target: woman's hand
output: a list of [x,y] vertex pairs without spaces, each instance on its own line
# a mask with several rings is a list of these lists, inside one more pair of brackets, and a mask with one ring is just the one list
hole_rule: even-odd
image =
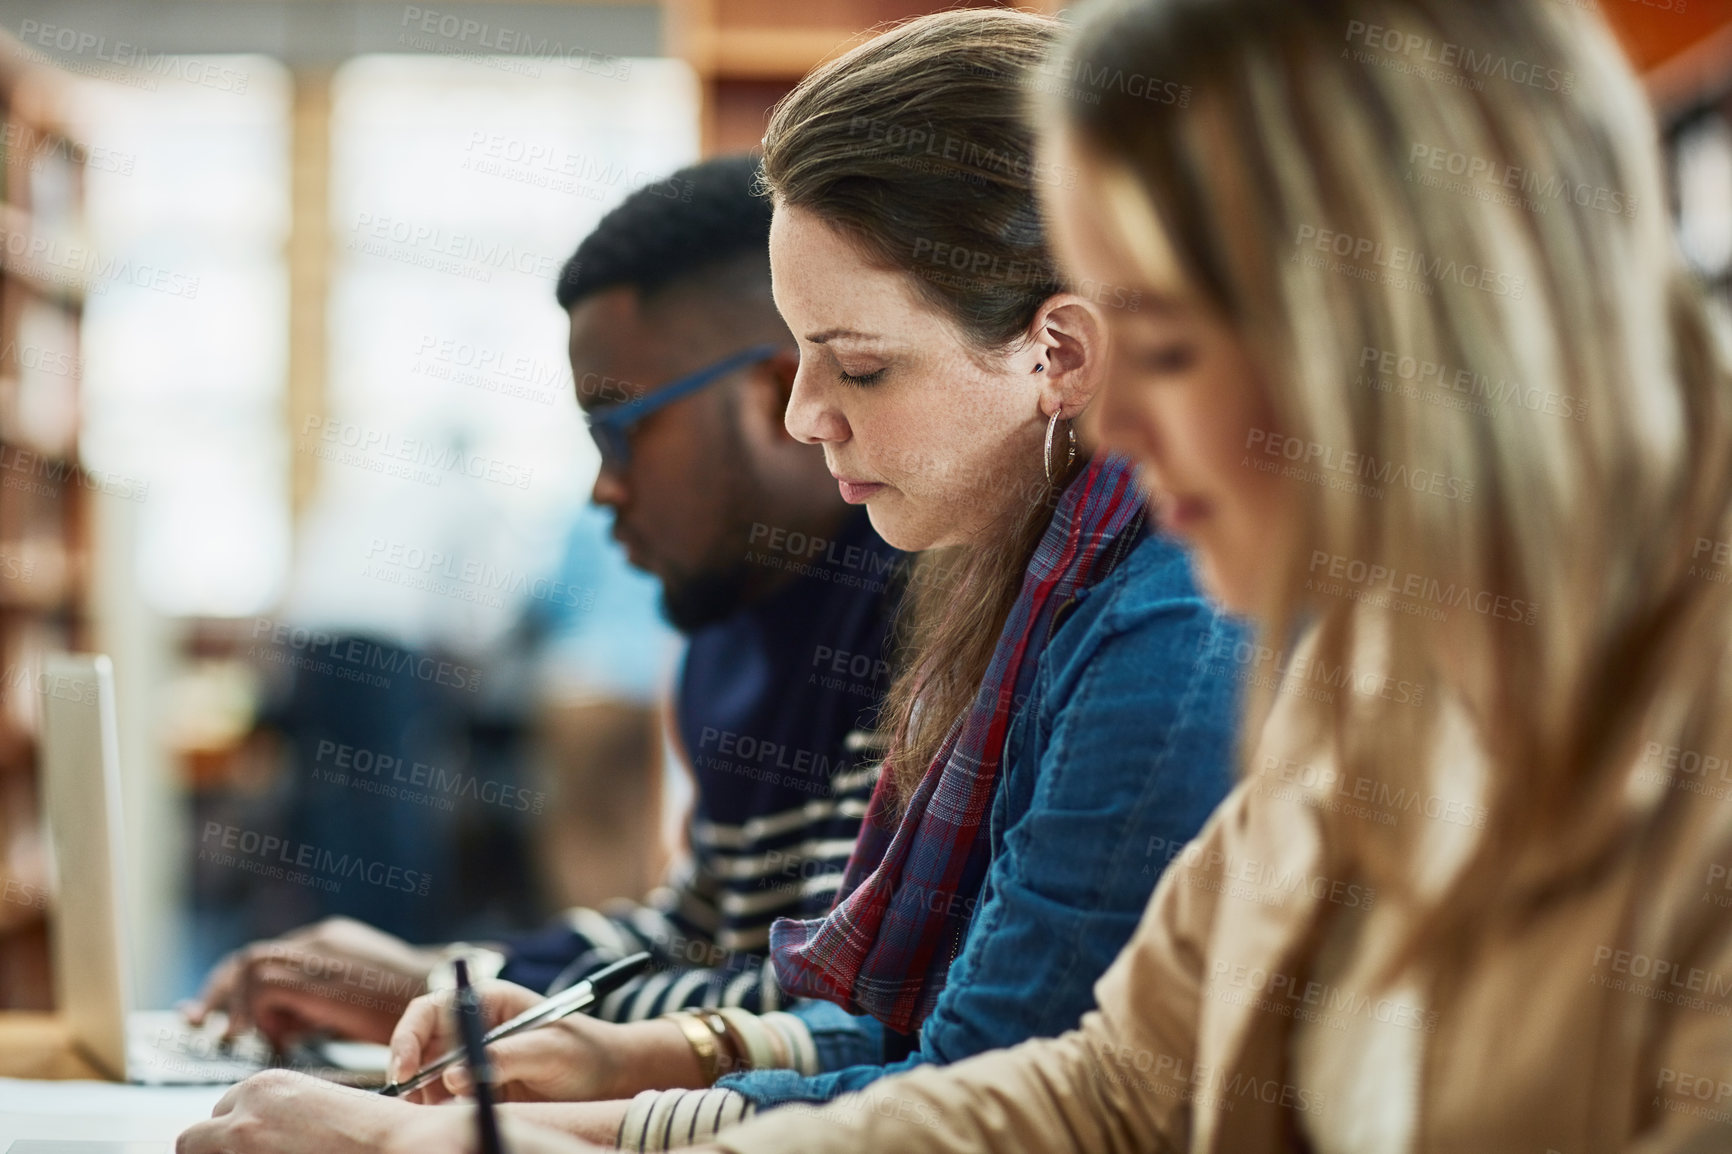
[[[211,1119],[188,1128],[177,1138],[176,1154],[479,1154],[478,1132],[473,1105],[422,1107],[283,1070],[270,1070],[233,1087],[216,1105]],[[523,1118],[502,1116],[499,1123],[506,1147],[514,1154],[596,1154],[601,1148]]]
[[[533,1029],[489,1045],[498,1100],[515,1102],[580,1101],[628,1098],[645,1089],[701,1087],[701,1069],[682,1033],[673,1023],[657,1021],[618,1025],[576,1014],[552,1025]],[[460,1043],[454,1032],[450,992],[419,997],[409,1006],[392,1037],[389,1076],[399,1082]],[[542,1000],[535,992],[502,981],[477,984],[489,1030]],[[441,1079],[408,1096],[411,1101],[435,1105],[470,1093],[473,1083],[465,1064],[449,1068]]]
[[[231,1088],[215,1106],[211,1119],[188,1128],[177,1138],[176,1154],[375,1154],[396,1128],[409,1122],[418,1109],[406,1103],[285,1070],[267,1070]],[[418,1148],[428,1154],[445,1154],[465,1147],[428,1144]]]

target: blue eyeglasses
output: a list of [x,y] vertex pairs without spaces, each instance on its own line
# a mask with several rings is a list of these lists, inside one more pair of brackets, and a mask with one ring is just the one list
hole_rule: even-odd
[[781,345],[766,343],[744,349],[674,381],[654,392],[629,401],[597,408],[587,414],[586,423],[601,455],[603,468],[623,469],[629,462],[629,430],[636,424],[653,413],[721,379],[736,370],[767,360],[781,350]]

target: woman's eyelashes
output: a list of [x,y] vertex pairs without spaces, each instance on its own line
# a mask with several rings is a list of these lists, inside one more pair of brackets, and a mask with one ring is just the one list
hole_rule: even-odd
[[872,385],[881,379],[887,370],[883,367],[864,373],[856,374],[850,373],[838,366],[837,371],[839,380],[844,383],[862,387]]

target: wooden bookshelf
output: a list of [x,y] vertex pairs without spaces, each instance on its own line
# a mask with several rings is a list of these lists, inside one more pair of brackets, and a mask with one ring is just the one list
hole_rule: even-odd
[[68,83],[52,70],[30,61],[12,38],[0,36],[0,353],[0,1009],[48,1009],[53,998],[47,939],[50,898],[40,817],[37,759],[41,704],[37,686],[47,652],[88,645],[89,479],[79,463],[79,333],[85,272],[81,236],[84,148],[67,134],[59,117]]
[[701,145],[704,155],[755,150],[759,146],[770,108],[811,69],[869,37],[880,27],[899,20],[946,8],[1011,6],[1056,11],[1061,5],[1048,0],[1030,4],[1000,5],[989,2],[937,3],[926,0],[667,0],[664,10],[668,54],[687,60],[699,77]]

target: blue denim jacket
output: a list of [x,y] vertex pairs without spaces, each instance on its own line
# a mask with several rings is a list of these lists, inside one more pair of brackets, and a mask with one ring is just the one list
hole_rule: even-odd
[[884,1040],[878,1023],[821,1001],[801,1002],[794,1009],[811,1029],[825,1073],[812,1077],[774,1070],[730,1075],[720,1081],[763,1108],[793,1101],[824,1101],[924,1063],[942,1064],[1073,1028],[1093,1003],[1092,986],[1131,937],[1165,862],[1197,832],[1232,780],[1238,701],[1229,667],[1210,658],[1244,636],[1242,627],[1215,612],[1196,589],[1187,555],[1171,539],[1149,534],[1106,579],[1080,595],[1041,656],[1032,697],[1012,722],[989,826],[993,859],[964,943],[911,1055],[883,1065]]

